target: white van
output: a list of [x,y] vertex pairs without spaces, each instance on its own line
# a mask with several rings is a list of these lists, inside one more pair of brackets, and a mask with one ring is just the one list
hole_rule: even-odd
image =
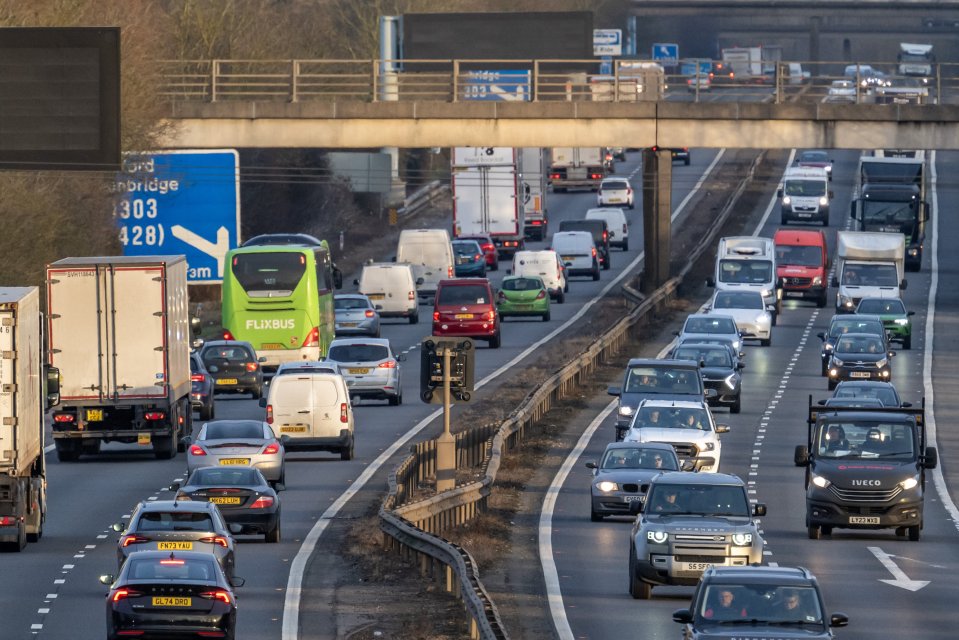
[[720,238],[714,275],[707,279],[707,285],[715,288],[719,291],[732,291],[753,290],[761,292],[766,308],[773,313],[773,326],[781,309],[781,291],[777,285],[777,267],[773,239],[749,236],[736,236]]
[[593,235],[587,231],[564,231],[555,233],[552,238],[551,249],[559,255],[565,266],[567,276],[588,275],[595,281],[600,279],[600,269],[597,251],[593,241]]
[[624,251],[628,251],[628,239],[629,235],[628,226],[625,213],[621,208],[611,207],[604,207],[602,208],[592,208],[586,211],[585,219],[590,220],[596,219],[606,221],[609,234],[609,245],[619,247]]
[[833,193],[829,188],[829,175],[823,167],[789,167],[784,174],[783,182],[777,194],[781,201],[781,224],[785,225],[792,221],[801,222],[818,222],[828,227],[830,203]]
[[568,290],[565,269],[559,256],[554,250],[531,251],[525,250],[514,253],[513,264],[510,274],[527,277],[532,276],[540,277],[543,281],[551,298],[560,303],[565,302],[565,294]]
[[435,295],[438,281],[454,278],[454,256],[449,235],[445,229],[401,230],[395,262],[408,263],[412,266],[414,278],[417,283],[417,294],[420,301],[430,302]]
[[358,291],[369,298],[381,317],[407,317],[410,324],[416,324],[418,320],[418,310],[416,284],[411,265],[404,263],[369,263],[364,266],[359,280],[354,281],[354,285],[358,286]]
[[274,376],[270,384],[268,397],[259,402],[267,411],[266,420],[283,441],[286,451],[324,451],[339,452],[342,460],[351,460],[354,454],[354,419],[347,384],[340,374],[306,371],[307,367],[298,367],[297,370]]

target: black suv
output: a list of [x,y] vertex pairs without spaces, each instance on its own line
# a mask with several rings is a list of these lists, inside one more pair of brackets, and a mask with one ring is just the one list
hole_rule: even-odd
[[709,639],[720,640],[748,637],[755,638],[801,637],[805,639],[826,640],[833,638],[832,628],[848,625],[848,617],[842,613],[827,614],[821,591],[814,575],[805,568],[758,566],[742,567],[713,567],[705,569],[696,588],[689,608],[673,612],[673,620],[684,625],[682,639],[687,640]]
[[588,220],[567,220],[560,222],[559,231],[586,231],[591,233],[596,248],[599,255],[599,260],[603,270],[608,270],[611,268],[610,255],[610,241],[608,228],[605,220],[592,219]]
[[[886,333],[880,317],[876,315],[857,314],[847,315],[836,315],[832,318],[827,332],[821,332],[816,335],[823,341],[821,349],[821,376],[828,376],[828,367],[836,342],[840,336],[849,333],[872,333],[881,336],[885,339]],[[885,351],[889,351],[888,344]]]
[[616,440],[620,441],[629,429],[633,416],[642,400],[703,400],[706,394],[698,363],[688,360],[634,358],[629,360],[623,380],[622,386],[608,386],[608,394],[620,398],[617,414],[616,427]]

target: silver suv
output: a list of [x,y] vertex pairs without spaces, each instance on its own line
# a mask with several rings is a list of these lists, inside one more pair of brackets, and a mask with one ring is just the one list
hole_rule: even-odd
[[670,472],[658,476],[651,482],[645,502],[631,502],[631,513],[641,513],[633,525],[630,540],[629,567],[629,591],[634,599],[649,599],[654,585],[696,585],[703,571],[712,566],[745,566],[762,563],[764,542],[752,517],[766,515],[765,504],[750,505],[744,482],[736,476],[725,474],[709,474]]

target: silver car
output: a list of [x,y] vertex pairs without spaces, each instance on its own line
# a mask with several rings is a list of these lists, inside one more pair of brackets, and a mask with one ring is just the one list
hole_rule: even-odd
[[374,306],[368,297],[362,294],[340,294],[334,296],[335,332],[337,336],[348,335],[367,335],[375,337],[380,337],[380,317]]
[[285,450],[282,442],[276,437],[269,424],[259,420],[216,420],[205,423],[194,440],[189,439],[187,454],[188,474],[201,467],[239,465],[250,466],[259,470],[266,479],[272,483],[285,483]]
[[373,338],[343,338],[334,340],[330,345],[327,358],[339,364],[340,372],[347,384],[351,397],[365,399],[387,399],[390,405],[398,405],[402,403],[401,369],[400,362],[406,358],[394,353],[387,339]]

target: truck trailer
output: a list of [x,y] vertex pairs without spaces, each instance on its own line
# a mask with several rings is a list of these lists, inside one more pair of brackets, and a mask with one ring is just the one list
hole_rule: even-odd
[[58,403],[59,372],[44,363],[43,318],[40,309],[40,295],[38,287],[1,287],[0,292],[0,412],[0,543],[14,551],[23,551],[28,541],[37,542],[42,535],[47,509],[44,447],[45,411]]
[[157,459],[173,458],[182,446],[182,438],[192,432],[192,412],[190,403],[191,375],[189,360],[190,323],[188,316],[187,264],[184,256],[68,257],[47,266],[48,339],[50,364],[62,370],[61,408],[54,413],[53,438],[60,461],[76,461],[81,454],[96,454],[104,442],[134,443],[151,447]]
[[525,224],[518,163],[519,150],[507,147],[493,148],[469,147],[456,147],[452,153],[452,188],[454,237],[489,234],[493,240],[500,258],[512,259],[513,253],[525,247]]
[[606,150],[602,147],[574,148],[570,147],[551,148],[551,162],[549,174],[549,180],[554,192],[564,192],[570,189],[583,188],[597,191],[601,182],[608,175],[608,166],[606,162]]

